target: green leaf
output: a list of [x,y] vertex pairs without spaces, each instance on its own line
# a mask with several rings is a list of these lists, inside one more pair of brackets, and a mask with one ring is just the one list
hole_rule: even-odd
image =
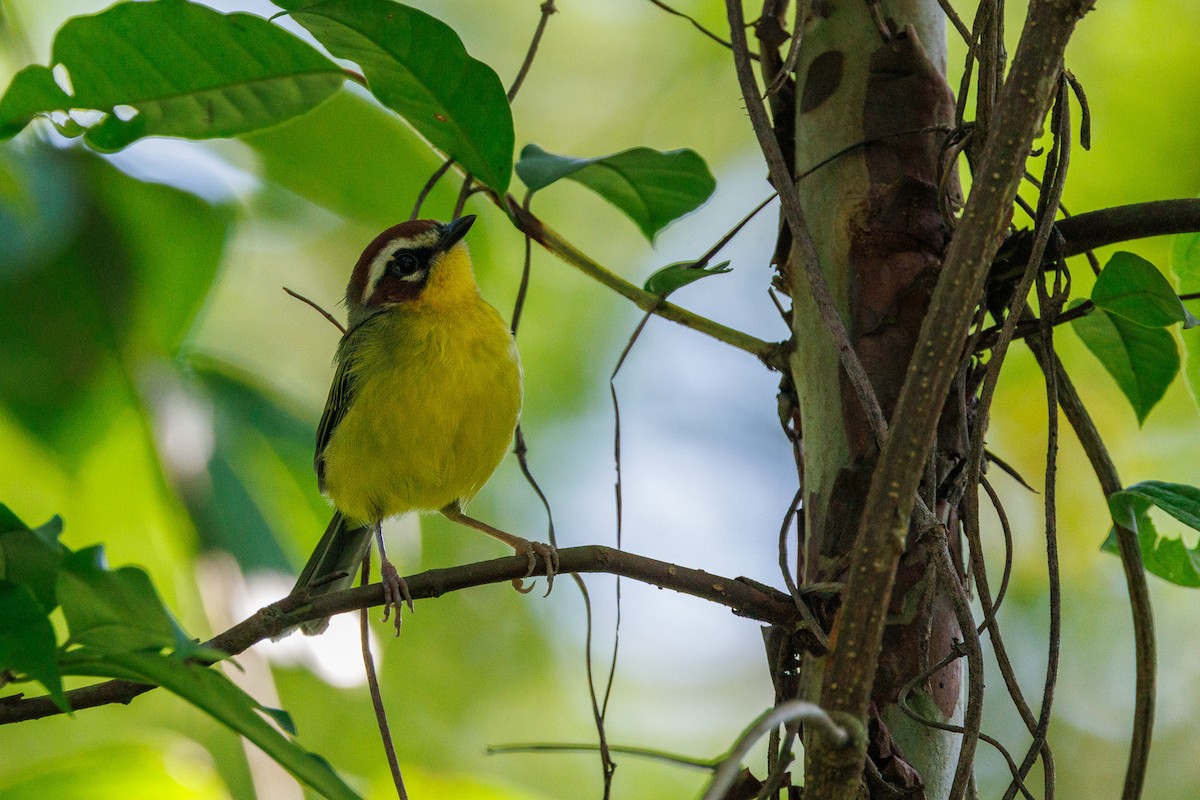
[[[1154,406],[1161,398],[1179,371],[1180,363],[1176,342],[1170,332],[1162,329],[1148,328],[1098,308],[1085,316],[1072,321],[1072,327],[1083,342],[1115,380],[1135,411],[1140,425]],[[1076,301],[1070,305],[1074,307],[1081,301]]]
[[668,265],[656,271],[646,280],[644,287],[646,291],[664,298],[678,289],[700,279],[714,275],[727,273],[732,271],[727,260],[710,267],[698,266],[693,261],[682,261]]
[[1155,328],[1166,327],[1182,321],[1187,329],[1200,323],[1185,308],[1166,277],[1150,262],[1132,253],[1119,251],[1112,256],[1099,275],[1093,288],[1091,298],[1096,306],[1143,326]]
[[511,110],[502,83],[492,67],[471,57],[454,29],[426,13],[388,0],[327,0],[291,13],[293,18],[311,32],[334,56],[356,62],[361,68],[369,88],[382,104],[397,112],[425,138],[498,193],[506,192],[511,179],[514,136]]
[[59,567],[67,550],[56,540],[62,528],[61,518],[55,517],[36,530],[10,530],[0,534],[0,578],[23,586],[29,590],[47,614],[57,606],[55,587]]
[[[1159,534],[1148,513],[1150,506],[1156,506],[1193,529],[1200,530],[1200,489],[1192,486],[1155,481],[1145,481],[1129,487],[1110,496],[1108,502],[1114,522],[1136,532],[1144,564],[1147,571],[1170,582],[1189,587],[1200,587],[1200,545],[1189,549],[1178,536],[1166,537]],[[1120,553],[1114,529],[1102,546],[1102,551]]]
[[259,17],[241,13],[225,15],[186,0],[161,0],[141,3],[120,3],[97,15],[70,19],[58,32],[53,45],[51,63],[65,67],[73,93],[69,98],[46,67],[28,67],[19,74],[0,102],[0,137],[13,136],[37,114],[83,108],[103,112],[103,117],[83,134],[89,145],[100,151],[117,151],[143,136],[166,135],[197,139],[225,137],[273,125],[307,111],[329,97],[345,80],[340,68],[300,39]]
[[663,152],[640,147],[605,156],[590,158],[576,158],[549,153],[530,143],[522,151],[515,170],[530,190],[539,190],[562,178],[569,178],[586,186],[609,201],[633,220],[649,240],[672,221],[698,208],[715,190],[716,182],[702,158],[690,149]]
[[129,566],[111,570],[105,569],[103,546],[94,546],[74,553],[64,559],[57,585],[58,598],[68,625],[71,641],[108,653],[173,648],[176,653],[187,654],[195,650],[195,644],[183,631],[163,604],[146,573],[141,569]]
[[[245,136],[257,156],[265,180],[368,227],[382,230],[407,216],[408,199],[402,212],[398,198],[415,199],[427,177],[438,167],[440,156],[394,113],[366,97],[342,91],[309,114],[270,129]],[[458,195],[451,180],[438,182],[424,207],[436,216],[435,208],[448,216]],[[356,142],[354,147],[344,146],[347,141]],[[312,169],[313,163],[322,165],[322,169]],[[378,153],[388,153],[388,158],[379,158]]]
[[98,654],[85,649],[68,654],[63,660],[63,671],[67,674],[118,678],[159,685],[199,708],[227,727],[250,740],[298,779],[324,796],[336,800],[358,800],[358,796],[341,780],[324,759],[304,749],[271,726],[261,714],[267,712],[260,704],[217,671],[179,658],[146,651]]
[[62,678],[57,661],[56,636],[46,610],[27,586],[0,579],[0,671],[7,670],[26,675],[42,684],[58,707],[66,713],[71,710],[63,690]]

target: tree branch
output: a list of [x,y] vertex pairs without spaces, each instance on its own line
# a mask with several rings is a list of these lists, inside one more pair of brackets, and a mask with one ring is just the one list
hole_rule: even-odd
[[[1052,241],[1043,258],[1044,265],[1051,266],[1061,258],[1079,255],[1101,247],[1156,236],[1200,232],[1200,197],[1157,201],[1119,206],[1079,214],[1056,221],[1056,227],[1062,238],[1058,244]],[[1011,273],[1015,278],[1026,262],[1032,249],[1033,231],[1023,230],[1007,238],[1000,252],[1004,253],[993,268],[991,278],[1000,282]]]
[[[825,670],[820,706],[865,722],[898,560],[903,551],[918,483],[936,434],[936,427],[977,306],[982,298],[984,281],[1006,229],[1032,141],[1043,120],[1061,70],[1063,52],[1077,21],[1092,3],[1081,0],[1033,0],[1007,82],[1001,91],[976,177],[959,226],[951,242],[891,422],[891,428],[870,485],[832,639],[834,643]],[[860,783],[865,748],[835,749],[830,741],[819,748],[825,752],[805,788],[815,796],[832,800],[855,797]]]
[[[623,576],[729,607],[737,615],[793,630],[804,627],[791,596],[774,589],[743,578],[732,579],[602,546],[593,545],[560,549],[560,573],[605,573]],[[234,656],[261,641],[277,636],[302,622],[383,604],[383,588],[377,584],[321,595],[307,602],[303,597],[290,596],[265,607],[228,630],[211,639],[203,645]],[[523,555],[422,572],[405,578],[414,600],[437,598],[445,593],[488,584],[504,584],[526,575],[529,563]],[[113,680],[70,691],[67,695],[74,711],[114,703],[125,703],[156,687],[122,680]],[[62,713],[48,697],[25,698],[17,694],[0,699],[0,725],[46,717]],[[544,564],[540,564],[535,574],[544,575]],[[818,647],[816,637],[812,637],[811,646]]]

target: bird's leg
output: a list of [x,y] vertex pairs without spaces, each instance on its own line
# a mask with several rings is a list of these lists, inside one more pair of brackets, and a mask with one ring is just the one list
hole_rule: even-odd
[[[553,546],[539,542],[533,542],[506,532],[464,514],[457,504],[451,504],[442,509],[441,513],[448,519],[481,532],[498,540],[513,548],[517,555],[525,555],[528,561],[528,569],[525,578],[532,576],[537,564],[537,556],[541,557],[546,565],[547,589],[546,596],[552,591],[553,581],[559,569],[559,558],[557,550]],[[526,593],[532,590],[532,586],[526,587],[522,579],[513,579],[513,585],[520,593]]]
[[413,601],[406,582],[387,556],[382,535],[381,522],[376,521],[373,527],[375,538],[380,556],[381,581],[384,593],[383,622],[388,619],[392,609],[395,608],[395,623],[396,636],[399,636],[402,622],[401,607],[403,603],[407,604],[411,612],[415,611]]

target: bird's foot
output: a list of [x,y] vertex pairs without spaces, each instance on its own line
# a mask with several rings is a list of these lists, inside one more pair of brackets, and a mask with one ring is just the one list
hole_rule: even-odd
[[517,555],[525,555],[528,561],[528,570],[524,578],[517,578],[512,581],[513,587],[523,595],[533,590],[533,584],[526,586],[524,580],[532,576],[537,566],[537,558],[540,557],[546,565],[547,590],[544,596],[548,596],[552,590],[554,578],[558,573],[560,563],[557,549],[551,545],[539,542],[534,542],[523,539],[513,545]]
[[384,594],[383,621],[387,621],[393,608],[395,609],[395,636],[400,636],[402,621],[401,607],[406,603],[411,613],[415,611],[413,600],[406,582],[392,563],[384,557],[381,567],[381,580]]

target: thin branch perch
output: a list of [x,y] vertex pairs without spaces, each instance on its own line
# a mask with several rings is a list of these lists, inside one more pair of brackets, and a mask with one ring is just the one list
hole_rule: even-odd
[[[789,595],[752,581],[729,578],[597,545],[560,549],[560,573],[607,573],[630,578],[729,607],[736,615],[794,629],[804,626]],[[383,604],[383,588],[377,584],[321,595],[307,602],[301,597],[288,597],[265,607],[247,619],[206,642],[204,646],[234,656],[305,621]],[[506,584],[527,574],[528,562],[522,555],[428,571],[405,578],[414,600],[435,598],[449,592],[490,584]],[[126,704],[155,686],[114,679],[66,693],[74,711],[114,703]],[[62,714],[48,697],[25,698],[17,695],[0,699],[0,725]],[[534,573],[544,576],[544,563]]]

